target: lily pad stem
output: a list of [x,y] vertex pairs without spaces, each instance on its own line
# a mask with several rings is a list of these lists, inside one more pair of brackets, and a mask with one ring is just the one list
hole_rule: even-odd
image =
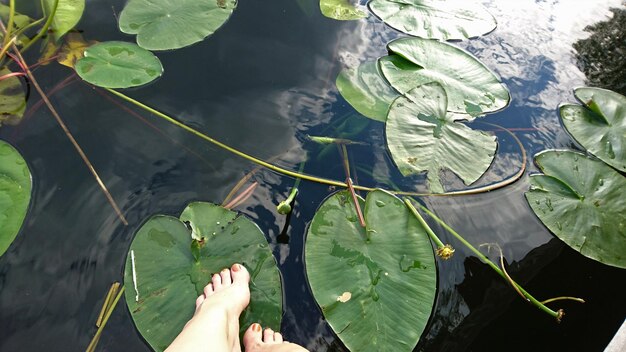
[[87,352],[91,352],[95,351],[95,348],[99,340],[103,330],[107,323],[113,311],[121,297],[126,287],[122,286],[117,293],[117,295],[111,304],[107,308],[107,310],[100,324],[96,333],[92,339],[86,350]]
[[506,276],[499,267],[460,235],[442,220],[427,208],[420,204],[418,204],[419,208],[426,213],[450,233],[458,240],[475,254],[481,261],[489,266],[502,277],[516,287],[524,296],[528,301],[546,313],[550,315],[560,322],[564,314],[563,310],[554,311],[538,300],[531,295],[512,279],[510,282]]
[[[292,210],[292,204],[298,192],[298,188],[301,180],[298,176],[296,179],[288,197],[277,205],[277,210],[279,214],[285,215],[289,214]],[[300,163],[300,167],[297,173],[302,173],[305,165],[304,161]]]
[[3,39],[2,50],[0,53],[0,60],[2,60],[5,54],[10,47],[9,42],[15,39],[12,38],[13,32],[14,23],[15,9],[15,0],[9,0],[9,15],[6,27],[6,33]]
[[[53,20],[56,13],[59,1],[60,0],[55,0],[52,7],[51,11],[48,15],[47,19],[40,31],[38,32],[36,36],[31,39],[21,50],[21,53],[23,53],[27,50],[45,34],[52,23]],[[42,3],[42,8],[44,8],[43,5]]]

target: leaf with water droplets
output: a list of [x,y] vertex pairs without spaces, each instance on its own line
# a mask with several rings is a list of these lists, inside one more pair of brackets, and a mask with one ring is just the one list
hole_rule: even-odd
[[584,105],[565,104],[560,107],[560,114],[565,127],[575,140],[591,153],[606,163],[621,171],[626,173],[626,97],[611,91],[599,88],[584,87],[575,89],[575,95]]
[[161,76],[163,69],[159,59],[152,53],[134,44],[125,42],[111,41],[93,45],[84,51],[84,57],[77,60],[74,68],[80,77],[84,80],[90,83],[101,87],[112,88],[124,88],[140,86],[150,82]]
[[[168,346],[193,314],[195,301],[211,278],[211,274],[216,273],[236,262],[243,264],[252,275],[251,302],[240,318],[241,333],[254,321],[279,331],[282,312],[282,292],[279,273],[274,258],[263,233],[252,221],[238,213],[210,203],[194,202],[186,207],[179,219],[171,216],[157,215],[150,218],[138,231],[129,249],[124,275],[126,289],[126,301],[135,325],[147,342],[157,351],[162,351]],[[131,249],[135,257],[135,274],[138,293],[134,289]],[[196,233],[196,240],[192,239],[190,228]],[[134,300],[137,293],[140,300]],[[192,241],[198,244],[192,246]]]
[[356,210],[348,191],[339,192],[326,199],[317,211],[309,227],[305,245],[305,256],[307,275],[313,294],[329,324],[349,350],[362,352],[379,351],[411,351],[417,343],[432,312],[436,291],[436,269],[433,249],[425,230],[401,200],[384,191],[376,190],[368,194],[365,201],[358,199],[364,212],[366,227],[346,219],[356,216]]
[[535,155],[535,161],[544,174],[531,175],[530,180],[531,188],[526,194],[529,205],[546,227],[567,244],[585,256],[609,265],[626,268],[626,229],[618,224],[626,223],[626,198],[623,193],[626,188],[626,178],[599,160],[574,151],[562,151],[548,150]]

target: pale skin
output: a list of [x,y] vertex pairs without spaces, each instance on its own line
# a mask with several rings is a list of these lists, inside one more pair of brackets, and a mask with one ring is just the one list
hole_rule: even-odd
[[[185,326],[181,332],[167,349],[166,352],[241,352],[242,348],[239,340],[239,316],[248,305],[250,301],[250,294],[249,285],[250,275],[244,266],[239,264],[233,264],[230,269],[224,269],[219,273],[212,276],[211,281],[204,289],[203,294],[196,299],[196,309],[194,315]],[[249,352],[308,352],[304,348],[298,345],[284,341],[282,335],[269,328],[264,329],[258,324],[254,323],[246,331],[243,337],[244,351]]]

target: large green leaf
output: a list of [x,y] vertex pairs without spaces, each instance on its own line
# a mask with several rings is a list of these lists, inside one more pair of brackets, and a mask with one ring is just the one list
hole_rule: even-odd
[[[0,80],[0,126],[3,124],[17,124],[23,116],[26,106],[26,100],[25,91],[18,77],[11,77]],[[0,69],[0,77],[11,73],[11,71],[4,67]]]
[[182,48],[203,40],[206,37],[212,34],[227,21],[237,4],[237,0],[129,0],[125,7],[120,14],[119,25],[121,31],[130,34],[137,34],[137,43],[142,47],[149,50],[165,50]]
[[364,12],[358,9],[347,0],[320,0],[320,9],[323,15],[329,18],[340,20],[354,20],[367,17],[367,13]]
[[31,176],[30,171],[25,161],[19,153],[12,146],[5,142],[0,140],[0,255],[4,254],[17,235],[23,223],[28,207],[31,195]]
[[393,88],[391,88],[382,76],[379,70],[377,63],[372,61],[363,63],[355,68],[346,68],[341,71],[336,80],[337,87],[342,96],[361,114],[372,119],[384,122],[387,118],[387,114],[390,106],[393,101],[398,95]]
[[583,87],[575,90],[575,95],[585,106],[567,104],[560,107],[560,113],[565,127],[575,140],[591,153],[606,163],[621,171],[626,173],[626,97],[608,90],[597,88]]
[[425,230],[400,199],[386,192],[378,190],[369,193],[365,201],[359,200],[364,212],[366,227],[361,227],[357,219],[351,196],[347,191],[339,192],[325,200],[316,213],[309,227],[305,248],[306,271],[313,294],[329,324],[349,350],[362,352],[373,351],[411,351],[417,343],[427,323],[433,307],[436,291],[436,270],[433,250]]
[[478,36],[488,33],[496,28],[497,23],[494,17],[481,5],[470,1],[456,0],[373,0],[368,3],[371,11],[391,27],[410,35],[426,38],[444,40],[456,39],[461,40]]
[[448,97],[448,110],[455,112],[467,112],[471,110],[474,114],[492,112],[504,108],[510,100],[508,89],[501,83],[499,78],[474,56],[467,52],[450,44],[437,41],[419,38],[402,38],[391,42],[388,46],[389,51],[396,54],[380,58],[379,63],[384,76],[396,90],[403,94],[420,85],[431,82],[439,82],[446,90]]
[[454,121],[456,120],[469,119],[469,115],[447,113],[447,94],[439,83],[429,83],[407,92],[404,97],[397,98],[391,106],[386,124],[386,137],[389,150],[394,161],[403,175],[417,174],[426,170],[431,190],[438,193],[445,191],[439,179],[439,170],[448,169],[454,172],[468,185],[476,181],[489,167],[494,157],[497,145],[495,137],[480,131],[475,131],[463,124]]
[[626,198],[623,193],[626,188],[626,178],[602,162],[588,157],[578,152],[548,150],[535,155],[535,161],[544,174],[532,175],[530,179],[531,187],[526,196],[531,208],[547,228],[567,244],[585,256],[606,264],[626,269]]
[[[52,22],[53,33],[55,38],[59,39],[75,26],[80,20],[84,11],[85,5],[85,0],[58,0],[57,8],[54,16]],[[47,14],[50,14],[56,0],[44,0],[43,3]]]
[[[235,262],[241,263],[251,272],[251,302],[240,318],[241,333],[254,322],[279,330],[282,313],[282,293],[279,273],[274,259],[263,234],[255,224],[243,216],[214,204],[197,202],[188,205],[179,219],[170,216],[158,215],[151,218],[141,227],[132,243],[127,257],[124,275],[126,301],[136,326],[142,335],[155,350],[162,351],[170,344],[193,314],[195,301],[211,278],[211,274],[231,266]],[[200,250],[196,261],[191,249],[192,236],[185,223],[189,224],[197,238],[204,238],[205,243]],[[133,278],[133,255],[136,282]]]
[[162,65],[157,57],[149,51],[142,48],[132,43],[114,41],[98,43],[90,47],[84,51],[84,56],[76,62],[75,69],[81,78],[90,83],[98,86],[110,88],[125,88],[139,86],[152,81],[160,76],[163,71]]

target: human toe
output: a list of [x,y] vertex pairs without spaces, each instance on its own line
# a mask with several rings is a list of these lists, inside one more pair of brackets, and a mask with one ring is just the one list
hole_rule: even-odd
[[218,273],[212,275],[212,281],[213,287],[215,291],[219,290],[222,286],[222,282],[221,277]]
[[232,279],[233,284],[234,283],[239,283],[248,284],[250,280],[250,276],[248,271],[243,265],[236,263],[231,266],[230,274]]
[[253,323],[249,327],[244,334],[243,339],[243,343],[247,350],[255,346],[262,344],[262,338],[263,334],[262,331],[262,327],[257,323]]
[[263,332],[263,341],[266,343],[274,343],[274,332],[272,329],[268,328],[266,328]]
[[231,272],[232,271],[227,268],[224,268],[220,273],[221,281],[222,285],[228,286],[232,284]]

